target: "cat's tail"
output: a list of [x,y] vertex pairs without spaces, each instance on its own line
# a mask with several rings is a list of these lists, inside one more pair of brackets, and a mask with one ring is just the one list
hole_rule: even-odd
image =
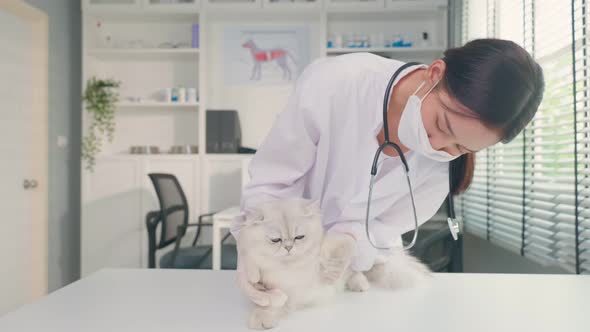
[[372,268],[365,273],[369,281],[376,286],[391,289],[408,288],[428,283],[432,277],[430,269],[416,258],[400,248],[390,251],[387,256],[376,262]]

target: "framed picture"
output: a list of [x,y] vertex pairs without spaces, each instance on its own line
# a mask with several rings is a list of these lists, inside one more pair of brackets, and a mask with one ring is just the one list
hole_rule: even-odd
[[306,26],[280,27],[229,26],[225,28],[223,42],[223,61],[224,79],[226,85],[264,85],[291,84],[310,61],[309,32]]

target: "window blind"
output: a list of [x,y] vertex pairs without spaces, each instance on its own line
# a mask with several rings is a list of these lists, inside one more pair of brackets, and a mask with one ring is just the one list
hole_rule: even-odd
[[590,41],[587,25],[590,20],[589,0],[574,0],[572,4],[572,29],[573,79],[574,107],[576,142],[575,150],[576,174],[575,179],[576,183],[575,198],[576,202],[575,237],[575,249],[578,255],[577,259],[578,273],[590,274],[590,157],[590,125],[590,108],[589,97],[590,82],[588,46]]
[[544,98],[535,118],[521,134],[508,144],[499,144],[477,154],[475,175],[472,186],[459,200],[459,211],[467,231],[543,264],[556,264],[574,273],[590,273],[590,128],[588,87],[589,83],[587,46],[589,40],[586,23],[590,17],[587,10],[587,0],[463,0],[463,42],[485,36],[511,40],[527,49],[544,69],[546,87]]

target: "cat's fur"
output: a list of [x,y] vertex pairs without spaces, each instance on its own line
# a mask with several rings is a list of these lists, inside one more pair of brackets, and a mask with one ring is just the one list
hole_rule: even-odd
[[252,270],[247,273],[255,273],[259,281],[255,286],[260,290],[264,290],[276,297],[271,301],[272,305],[263,307],[256,305],[249,319],[249,328],[262,329],[274,327],[282,316],[295,309],[329,300],[335,293],[346,288],[353,291],[366,291],[369,287],[369,280],[378,285],[392,288],[409,286],[428,274],[428,269],[423,265],[403,252],[394,256],[393,262],[386,260],[376,263],[374,267],[365,274],[351,271],[347,268],[354,253],[356,243],[351,236],[343,234],[324,235],[318,203],[300,199],[287,199],[264,204],[246,212],[246,223],[240,233],[238,241],[240,256]]

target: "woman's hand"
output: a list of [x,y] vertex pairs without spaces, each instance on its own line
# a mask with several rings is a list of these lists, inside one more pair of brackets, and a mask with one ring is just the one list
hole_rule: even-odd
[[322,279],[325,283],[332,284],[341,278],[350,264],[356,248],[356,240],[351,235],[343,233],[328,233],[323,241],[321,251],[321,275]]

